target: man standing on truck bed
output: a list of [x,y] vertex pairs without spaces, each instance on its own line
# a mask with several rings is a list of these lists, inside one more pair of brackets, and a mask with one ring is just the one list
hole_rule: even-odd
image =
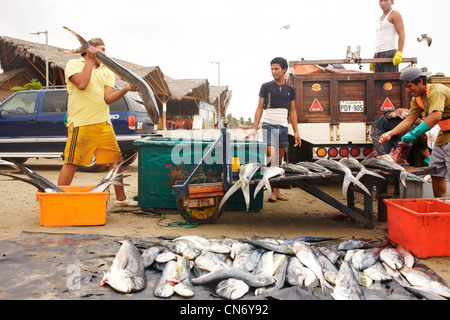
[[408,130],[422,114],[425,110],[426,117],[415,129],[405,134],[401,140],[406,143],[411,144],[420,136],[430,130],[438,123],[441,129],[437,137],[431,154],[430,167],[436,167],[437,171],[432,177],[433,192],[435,197],[445,197],[447,188],[446,179],[450,179],[450,92],[450,88],[442,84],[427,84],[427,77],[430,73],[422,72],[420,69],[411,67],[404,70],[400,75],[400,79],[412,96],[410,109],[407,117],[392,130],[381,135],[379,143],[383,144],[387,142],[394,136]]
[[[110,112],[109,105],[123,97],[127,92],[138,90],[133,84],[114,92],[115,75],[97,60],[96,56],[99,51],[105,54],[106,49],[103,41],[99,38],[94,38],[89,41],[90,46],[81,59],[73,59],[68,62],[65,69],[65,74],[68,92],[68,115],[67,119],[68,129],[68,137],[64,154],[65,162],[60,172],[58,185],[70,185],[79,165],[89,165],[94,154],[98,164],[109,164],[111,169],[116,159],[121,160],[122,157],[110,119]],[[114,185],[116,196],[115,206],[136,206],[138,202],[126,197],[123,186]]]
[[393,63],[378,63],[370,65],[370,72],[398,72],[399,70],[398,66],[402,60],[402,54],[405,42],[405,34],[403,18],[399,12],[392,9],[392,5],[394,5],[394,0],[379,0],[379,4],[384,14],[380,17],[376,27],[376,48],[374,58],[393,58]]
[[[262,125],[264,141],[267,145],[267,154],[271,166],[276,166],[280,165],[285,154],[285,148],[289,146],[288,137],[288,117],[292,126],[294,132],[295,146],[301,146],[301,141],[297,124],[297,115],[295,107],[296,91],[295,87],[287,83],[285,79],[285,74],[288,68],[287,60],[278,56],[271,61],[271,72],[274,80],[266,83],[262,84],[259,95],[259,100],[255,115],[253,128],[245,138],[248,139],[252,137],[256,137],[256,134],[264,109],[265,111],[264,121]],[[279,200],[287,201],[288,199],[280,193],[279,188],[274,188],[269,201],[274,202],[278,199]]]

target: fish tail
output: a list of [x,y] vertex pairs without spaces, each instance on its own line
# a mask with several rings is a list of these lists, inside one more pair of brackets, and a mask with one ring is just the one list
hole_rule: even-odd
[[425,183],[429,183],[429,181],[427,181],[418,176],[411,173],[408,173],[408,175],[409,177],[414,179],[415,180]]
[[221,208],[232,194],[234,194],[237,190],[241,188],[242,183],[241,180],[238,180],[227,192],[222,199],[219,205],[218,210],[222,209]]
[[345,174],[344,177],[342,188],[342,193],[345,199],[346,197],[347,199],[347,191],[350,184],[351,183],[351,179],[348,177],[354,177],[350,175]]
[[351,175],[348,175],[350,181],[352,182],[359,187],[366,193],[369,195],[371,195],[371,193],[361,182]]
[[367,175],[365,174],[369,175],[385,180],[385,178],[381,175],[366,169],[361,169],[359,173],[357,174],[355,178],[358,180],[360,180],[362,176]]
[[400,180],[403,185],[406,189],[407,186],[406,185],[406,180],[408,176],[408,173],[405,171],[401,171],[400,174]]

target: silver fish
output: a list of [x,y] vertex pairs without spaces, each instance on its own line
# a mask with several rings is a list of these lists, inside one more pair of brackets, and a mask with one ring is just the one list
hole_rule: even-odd
[[156,262],[161,263],[165,263],[172,260],[176,260],[178,256],[178,255],[167,249],[163,249],[161,252],[156,255],[155,260]]
[[212,271],[228,267],[226,263],[218,257],[215,253],[207,251],[203,251],[195,260],[195,263],[196,267],[200,268],[207,271],[212,272]]
[[144,250],[144,251],[141,256],[145,268],[146,268],[152,265],[155,260],[155,258],[160,252],[163,248],[162,246],[156,245]]
[[337,276],[338,270],[334,264],[323,254],[322,253],[318,248],[312,247],[312,248],[318,259],[323,271],[324,277],[330,284],[334,285],[336,276]]
[[250,272],[252,272],[257,266],[260,260],[262,255],[266,250],[264,249],[254,249],[256,250],[252,251],[248,258],[244,263],[243,268],[243,270]]
[[291,245],[284,243],[281,240],[279,243],[270,241],[262,240],[252,239],[247,236],[246,235],[246,239],[243,239],[242,242],[248,243],[253,245],[256,247],[264,248],[265,249],[276,252],[286,254],[291,254],[291,255],[295,254],[295,250],[294,249]]
[[272,276],[267,276],[263,275],[259,276],[256,276],[250,273],[233,267],[227,267],[225,268],[219,269],[197,278],[192,278],[192,283],[195,285],[202,285],[208,283],[222,280],[232,278],[238,279],[244,281],[248,285],[255,288],[267,286],[272,284],[276,282],[276,278]]
[[357,251],[352,257],[351,262],[354,267],[358,270],[363,270],[371,266],[376,263],[379,258],[380,250],[382,249],[374,248],[373,249],[369,249],[357,250]]
[[385,180],[385,179],[386,178],[381,175],[369,170],[362,165],[359,161],[353,158],[342,158],[342,159],[338,161],[343,164],[349,168],[350,169],[355,171],[359,171],[355,178],[358,180],[363,176],[366,175],[370,175],[376,177],[380,179]]
[[325,279],[323,272],[322,267],[317,257],[313,251],[308,243],[303,242],[299,241],[294,244],[294,248],[296,252],[295,254],[301,263],[312,270],[318,279],[319,280],[319,284],[322,289],[323,293],[326,294],[326,287],[333,288]]
[[362,240],[358,240],[353,238],[353,239],[346,240],[340,243],[338,247],[339,252],[340,251],[343,251],[368,248],[371,246],[368,243]]
[[334,264],[337,262],[340,257],[340,253],[335,250],[325,247],[319,247],[320,252],[324,255]]
[[257,267],[256,268],[253,273],[257,276],[261,275],[265,275],[272,276],[275,270],[274,259],[274,252],[272,251],[268,251],[263,253]]
[[13,178],[30,184],[38,188],[38,190],[49,193],[55,193],[53,192],[63,193],[64,191],[54,184],[45,178],[38,174],[32,170],[17,162],[11,159],[9,161],[0,159],[0,165],[7,165],[22,172],[23,174],[27,175],[30,179],[21,178],[7,173],[2,173],[3,175],[8,176]]
[[395,270],[399,270],[403,268],[404,264],[404,262],[403,258],[399,252],[396,249],[392,248],[384,248],[380,253],[380,260],[387,264],[390,267]]
[[254,250],[256,248],[252,245],[247,243],[243,243],[239,241],[240,242],[233,243],[231,246],[230,258],[234,259],[240,254],[244,252],[250,252]]
[[359,285],[363,287],[370,288],[373,283],[373,281],[368,275],[361,271],[356,269],[350,262],[351,261],[346,261],[348,262]]
[[100,284],[101,287],[107,284],[119,292],[126,293],[140,291],[146,288],[147,284],[147,280],[143,260],[141,259],[141,255],[131,240],[127,239],[122,244],[114,259],[110,268],[105,274]]
[[341,163],[337,161],[328,159],[320,159],[315,162],[333,171],[342,173],[344,174],[344,178],[342,192],[345,199],[347,196],[347,190],[351,182],[352,182],[360,188],[369,195],[371,196],[371,192],[359,181],[353,176],[351,170],[347,167]]
[[404,266],[400,271],[401,273],[408,281],[412,286],[424,291],[439,295],[448,299],[450,299],[450,288],[435,280],[429,276],[429,275],[422,271]]
[[[152,90],[146,82],[140,77],[111,59],[101,52],[98,52],[96,58],[102,63],[109,69],[121,78],[129,83],[138,86],[138,91],[143,101],[148,114],[152,121],[156,124],[159,122],[159,111],[157,103]],[[66,27],[63,27],[75,36],[82,45],[80,48],[73,50],[68,50],[65,52],[73,53],[77,53],[86,52],[89,46],[89,43],[74,31]]]
[[184,236],[178,237],[172,240],[172,241],[176,242],[177,241],[186,241],[191,243],[197,248],[200,250],[204,251],[204,250],[218,253],[222,253],[227,254],[231,252],[231,248],[229,245],[225,244],[221,241],[216,239],[207,239],[203,237],[190,235],[188,236]]
[[197,248],[191,243],[188,241],[181,241],[183,240],[175,241],[162,240],[158,241],[160,245],[165,247],[175,254],[184,256],[185,257],[191,260],[194,259],[201,254],[201,250]]
[[364,300],[364,294],[359,285],[356,279],[351,266],[348,262],[344,262],[341,267],[336,277],[336,285],[332,294],[335,300]]
[[169,282],[173,273],[173,271],[176,265],[176,261],[172,260],[168,262],[165,265],[164,269],[154,287],[153,293],[156,297],[163,298],[168,298],[173,295],[174,291],[174,289],[173,285]]
[[378,261],[373,265],[363,270],[363,274],[367,275],[370,278],[374,281],[379,281],[379,282],[392,280],[392,277],[388,274],[383,265],[380,261]]
[[261,166],[261,164],[254,162],[250,162],[240,166],[239,173],[239,180],[233,184],[233,185],[227,192],[222,199],[219,205],[218,210],[225,204],[229,197],[237,191],[237,190],[242,189],[242,190],[246,204],[247,212],[250,204],[250,187],[249,183],[252,178]]
[[410,177],[416,180],[424,183],[428,182],[423,179],[413,174],[406,171],[404,167],[393,161],[389,155],[385,154],[385,155],[367,158],[361,162],[365,167],[369,167],[387,170],[392,170],[400,172],[400,180],[406,188],[406,178]]
[[285,172],[297,173],[305,175],[309,175],[313,173],[307,168],[301,165],[297,164],[288,163],[284,162],[280,167],[285,170]]
[[267,294],[267,293],[275,291],[281,289],[284,285],[286,277],[287,266],[288,266],[289,261],[287,258],[287,256],[283,255],[284,259],[280,260],[282,261],[281,265],[278,266],[274,274],[275,279],[276,277],[276,282],[273,284],[266,287],[263,287],[255,289],[255,295]]
[[332,173],[331,171],[323,166],[320,165],[315,162],[311,162],[303,161],[304,162],[299,162],[295,164],[300,165],[306,168],[312,172],[325,174]]
[[296,256],[290,257],[286,275],[286,280],[290,285],[294,286],[299,285],[297,286],[307,287],[312,286],[315,282],[319,282],[316,276],[312,270],[304,266]]
[[398,246],[397,245],[397,250],[401,255],[404,261],[404,264],[407,266],[411,268],[414,266],[415,260],[414,256],[407,250],[405,248]]
[[188,259],[182,256],[177,260],[175,265],[172,271],[170,282],[174,285],[173,289],[175,293],[185,297],[192,297],[194,294],[194,287],[191,280],[190,264]]
[[101,179],[101,181],[90,191],[88,192],[105,192],[107,188],[111,185],[117,185],[124,186],[128,185],[122,182],[123,178],[127,177],[128,176],[123,176],[123,172],[118,172],[122,165],[125,161],[120,162],[119,164],[117,160],[113,166],[109,171],[105,177]]
[[278,176],[284,173],[284,169],[276,166],[273,166],[269,167],[265,167],[261,168],[261,169],[263,173],[263,177],[262,178],[257,185],[254,191],[254,199],[262,188],[264,186],[265,186],[270,197],[272,194],[272,189],[269,180],[274,177]]
[[220,297],[230,300],[235,300],[239,299],[245,295],[249,291],[249,287],[244,281],[232,278],[228,278],[230,279],[223,280],[218,283],[216,287],[216,294]]

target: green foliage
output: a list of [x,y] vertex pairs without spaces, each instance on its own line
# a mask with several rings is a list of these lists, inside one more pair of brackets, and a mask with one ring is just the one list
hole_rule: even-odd
[[253,123],[252,119],[250,118],[249,117],[246,122],[243,117],[240,117],[239,121],[237,118],[233,117],[231,113],[230,113],[225,117],[227,118],[228,126],[229,129],[243,128],[247,128],[252,127]]
[[38,90],[44,87],[42,85],[37,79],[32,79],[31,82],[26,84],[22,87],[18,86],[11,88],[12,91],[19,91],[34,90]]

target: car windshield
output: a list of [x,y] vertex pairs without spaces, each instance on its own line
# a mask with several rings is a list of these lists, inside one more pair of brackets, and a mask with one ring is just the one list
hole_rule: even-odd
[[37,94],[37,92],[20,92],[15,95],[0,105],[0,115],[14,115],[27,114],[31,114],[35,112],[35,105]]

